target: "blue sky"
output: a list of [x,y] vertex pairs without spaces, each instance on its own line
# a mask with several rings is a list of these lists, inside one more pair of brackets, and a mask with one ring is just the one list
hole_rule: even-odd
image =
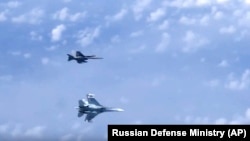
[[[39,139],[52,139],[62,141],[93,139],[106,139],[107,124],[200,124],[204,123],[215,124],[241,124],[250,123],[249,89],[250,85],[250,67],[248,62],[250,53],[249,43],[250,33],[250,0],[164,0],[160,1],[146,0],[115,1],[107,0],[46,0],[40,1],[25,0],[21,1],[0,1],[0,39],[1,45],[0,50],[0,139],[18,139],[22,138]],[[98,101],[103,105],[123,108],[126,111],[119,113],[104,113],[96,117],[91,124],[84,122],[84,118],[78,118],[75,108],[79,99],[85,98],[87,93],[94,93]],[[101,60],[91,60],[86,64],[79,64],[67,61],[67,53],[72,53],[78,49],[88,55],[93,54],[105,58]]]

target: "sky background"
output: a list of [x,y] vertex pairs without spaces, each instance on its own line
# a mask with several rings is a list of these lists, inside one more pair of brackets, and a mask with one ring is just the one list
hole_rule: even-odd
[[[250,123],[250,68],[249,64],[250,54],[250,0],[163,0],[159,1],[147,0],[122,0],[118,1],[104,0],[26,0],[14,1],[2,0],[0,4],[0,98],[0,140],[28,139],[39,140],[78,141],[94,139],[107,139],[107,124],[243,124]],[[77,110],[73,108],[78,105],[78,100],[86,97],[86,93],[94,93],[96,98],[102,105],[123,108],[125,112],[113,113],[103,113],[94,118],[92,123],[84,122],[84,118],[77,118]],[[105,59],[101,60],[91,60],[86,64],[78,64],[74,61],[68,63],[66,54],[72,53],[77,50],[82,51],[83,54],[90,55],[94,54]]]

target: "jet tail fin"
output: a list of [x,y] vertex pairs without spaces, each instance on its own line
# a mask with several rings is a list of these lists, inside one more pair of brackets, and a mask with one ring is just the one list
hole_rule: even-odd
[[74,56],[73,56],[69,54],[67,54],[68,56],[68,61],[70,61],[74,59]]

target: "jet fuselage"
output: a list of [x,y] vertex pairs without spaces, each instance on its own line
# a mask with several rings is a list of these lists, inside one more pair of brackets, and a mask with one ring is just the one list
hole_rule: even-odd
[[87,100],[85,99],[80,99],[78,102],[78,107],[75,108],[78,109],[78,117],[82,117],[85,113],[86,114],[85,121],[86,121],[90,122],[94,117],[101,113],[106,112],[120,112],[124,111],[123,109],[119,108],[106,107],[102,105],[94,98],[92,94],[88,94],[87,96]]
[[89,104],[91,105],[83,106],[79,106],[79,112],[85,113],[92,112],[103,112],[105,108],[100,106]]

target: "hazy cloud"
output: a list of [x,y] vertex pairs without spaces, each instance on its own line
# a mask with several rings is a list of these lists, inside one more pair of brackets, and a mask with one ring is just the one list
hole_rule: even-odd
[[165,14],[165,9],[161,8],[156,9],[155,11],[151,12],[147,20],[150,22],[154,22],[162,18]]
[[169,34],[165,32],[166,33],[162,33],[161,41],[160,42],[156,48],[155,51],[159,53],[160,52],[164,52],[167,48],[170,42],[170,35]]
[[20,15],[12,18],[12,21],[15,23],[25,23],[34,24],[38,24],[42,22],[42,18],[44,15],[44,10],[39,8],[35,8],[30,11],[30,12],[23,14]]
[[226,84],[226,88],[233,90],[242,90],[248,88],[250,84],[250,70],[248,69],[246,69],[242,74],[240,78],[230,78],[230,77],[229,75],[229,80]]
[[91,44],[98,36],[99,38],[100,32],[100,27],[95,27],[97,28],[86,28],[83,30],[79,31],[77,36],[78,40],[77,41],[80,45],[84,47]]
[[53,29],[52,29],[51,33],[52,39],[50,40],[55,41],[59,41],[61,39],[63,31],[67,30],[66,29],[65,25],[61,24],[57,26]]
[[86,12],[79,12],[72,14],[70,12],[69,8],[65,7],[55,13],[53,16],[53,18],[57,20],[66,21],[66,20],[74,22],[80,19],[85,17],[86,16]]
[[202,47],[209,42],[208,39],[205,38],[197,34],[192,31],[188,30],[190,31],[187,31],[183,39],[183,40],[186,45],[185,44],[182,51],[185,52],[192,52],[196,51]]
[[23,134],[26,136],[30,137],[41,138],[43,135],[43,133],[46,128],[45,126],[37,126],[30,129],[26,129],[28,130]]
[[142,16],[145,9],[149,6],[150,6],[150,5],[152,1],[153,0],[136,0],[136,1],[132,8],[134,13],[135,18],[136,20],[140,20]]

